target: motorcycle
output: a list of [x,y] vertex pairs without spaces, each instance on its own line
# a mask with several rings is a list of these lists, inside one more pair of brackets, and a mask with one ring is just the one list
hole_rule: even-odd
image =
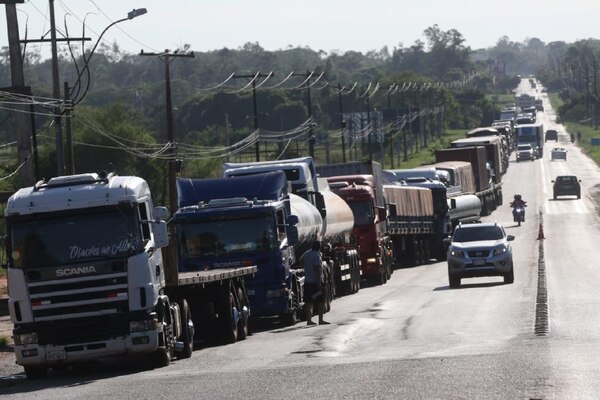
[[518,226],[521,226],[521,222],[525,222],[525,212],[524,207],[520,206],[516,206],[513,210],[513,216],[514,222],[518,222]]

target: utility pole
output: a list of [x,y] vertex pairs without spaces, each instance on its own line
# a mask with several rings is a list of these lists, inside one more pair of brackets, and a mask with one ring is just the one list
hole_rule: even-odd
[[[252,79],[253,102],[254,122],[254,127],[255,131],[259,131],[259,117],[257,104],[256,87],[256,79],[260,78],[264,78],[270,75],[259,73],[252,75],[241,75],[235,74],[231,77],[233,78]],[[259,149],[260,140],[257,140],[255,147],[255,156],[256,162],[260,162],[260,147]]]
[[[61,98],[57,49],[57,43],[63,41],[88,41],[92,39],[88,38],[57,38],[56,33],[54,4],[54,0],[49,0],[50,26],[51,39],[36,39],[20,40],[19,43],[42,43],[51,42],[52,65],[53,87],[53,98],[57,103],[53,108],[55,131],[56,160],[57,162],[57,173],[59,176],[64,174],[64,155],[62,133],[61,108],[59,102]],[[3,0],[9,2],[22,1],[16,0]]]
[[341,136],[342,150],[342,158],[344,163],[346,163],[345,142],[345,134],[346,122],[344,119],[343,109],[342,88],[341,84],[338,84],[338,95],[339,99],[340,117],[340,125],[342,132]]
[[[25,0],[1,0],[0,4],[5,4],[9,45],[11,76],[11,82],[14,90],[22,94],[30,93],[26,87],[24,82],[23,63],[21,52],[19,37],[18,21],[16,11],[16,3],[23,3]],[[17,139],[17,153],[18,165],[22,165],[20,172],[20,183],[22,187],[31,186],[35,183],[32,166],[31,153],[31,147],[29,139],[29,132],[30,128],[26,114],[30,109],[26,104],[14,107],[22,112],[16,112],[13,114]]]
[[171,93],[170,70],[170,63],[176,58],[184,57],[189,58],[195,57],[193,52],[189,53],[180,53],[176,52],[172,53],[168,49],[161,53],[150,53],[140,52],[140,56],[152,56],[157,57],[164,62],[165,68],[165,92],[166,106],[167,128],[167,138],[169,142],[169,159],[168,164],[169,202],[172,215],[177,209],[177,190],[176,186],[177,170],[176,150],[174,129]]
[[64,104],[65,111],[65,120],[66,140],[67,144],[66,163],[66,168],[67,174],[71,175],[75,174],[74,157],[72,136],[71,125],[71,120],[72,102],[69,96],[69,87],[68,82],[64,82],[64,87],[65,105]]
[[[391,91],[392,87],[390,86],[387,93],[388,109],[388,111],[390,115],[390,119],[392,122],[396,119],[392,116],[391,99]],[[390,151],[390,155],[391,169],[394,169],[393,150],[393,139],[391,134],[390,136],[389,143]]]
[[368,151],[369,157],[368,161],[372,161],[373,160],[372,155],[372,133],[371,120],[370,113],[371,115],[370,100],[370,96],[367,92],[366,102],[367,108],[367,128],[369,129],[368,138]]
[[[305,86],[307,90],[307,105],[308,119],[312,119],[312,108],[310,86],[311,88],[310,79],[313,73],[308,71],[305,73],[292,73],[292,76],[296,76],[305,77],[306,81]],[[314,160],[314,148],[315,140],[313,128],[314,123],[311,122],[309,126],[309,138],[308,142],[309,146],[309,154]]]

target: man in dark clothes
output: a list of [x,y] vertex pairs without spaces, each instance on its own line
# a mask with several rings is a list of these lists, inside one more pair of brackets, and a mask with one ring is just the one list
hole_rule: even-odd
[[316,302],[320,325],[329,323],[323,320],[324,304],[324,289],[323,284],[324,278],[323,274],[322,259],[320,251],[321,245],[320,241],[315,241],[310,249],[302,255],[305,275],[304,292],[305,310],[307,325],[316,325],[312,320],[313,307]]

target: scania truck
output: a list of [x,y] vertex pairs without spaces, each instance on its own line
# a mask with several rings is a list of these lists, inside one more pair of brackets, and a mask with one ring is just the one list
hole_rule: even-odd
[[[167,366],[174,355],[180,358],[191,357],[196,331],[193,320],[197,319],[189,305],[210,301],[221,315],[212,317],[231,318],[221,325],[228,329],[234,324],[241,324],[242,316],[249,313],[246,302],[231,302],[228,294],[218,297],[216,291],[209,300],[199,296],[216,282],[223,287],[234,285],[243,289],[243,275],[255,273],[256,267],[222,269],[218,271],[179,272],[176,265],[164,265],[162,251],[170,242],[165,220],[168,216],[167,208],[154,206],[147,182],[140,177],[88,173],[76,175],[57,177],[17,191],[8,201],[6,207],[9,303],[9,310],[14,326],[13,332],[17,363],[23,366],[28,378],[45,376],[49,368],[118,355],[149,355],[156,366]],[[166,275],[173,277],[170,287],[166,282]]]

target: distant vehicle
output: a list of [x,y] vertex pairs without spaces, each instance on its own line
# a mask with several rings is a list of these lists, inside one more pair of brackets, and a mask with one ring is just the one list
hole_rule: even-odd
[[537,111],[544,111],[543,100],[541,99],[536,99],[535,102],[535,106]]
[[551,160],[555,160],[562,159],[566,161],[567,159],[567,150],[563,148],[557,147],[556,147],[552,149],[551,154]]
[[534,124],[536,119],[533,115],[529,114],[520,114],[516,117],[515,121],[517,125],[519,125]]
[[522,161],[525,160],[529,160],[534,161],[535,159],[534,150],[530,144],[521,144],[517,146],[516,162]]
[[565,175],[563,176],[559,176],[554,180],[550,181],[554,184],[553,189],[553,197],[555,201],[558,196],[577,196],[577,200],[581,198],[581,191],[580,182],[575,175]]
[[545,142],[552,140],[558,142],[558,132],[555,130],[547,130],[545,133]]
[[449,286],[454,288],[460,286],[462,278],[493,276],[503,276],[505,284],[514,283],[514,275],[512,253],[512,248],[509,242],[514,240],[514,235],[506,235],[504,228],[496,223],[481,223],[477,224],[461,224],[456,228],[450,243],[447,257]]

